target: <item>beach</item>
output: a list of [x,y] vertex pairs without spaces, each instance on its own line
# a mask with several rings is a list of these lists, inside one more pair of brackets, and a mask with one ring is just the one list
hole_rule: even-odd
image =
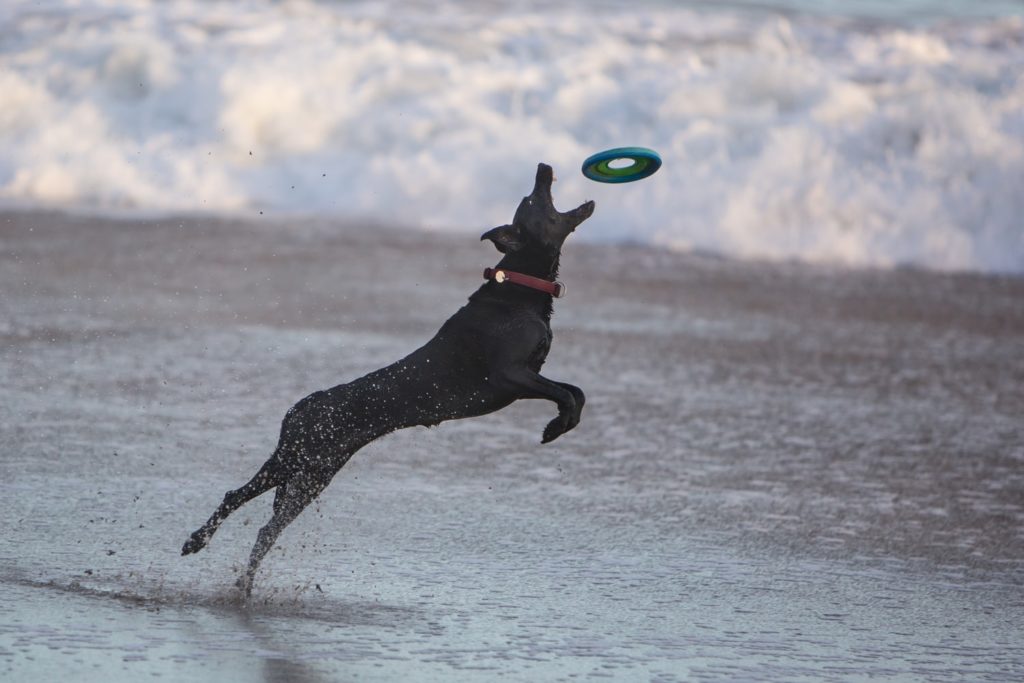
[[441,681],[532,680],[1018,680],[1024,674],[1024,280],[1015,275],[850,268],[785,261],[761,261],[569,239],[560,271],[569,293],[555,303],[554,342],[544,374],[579,385],[589,397],[580,426],[549,445],[539,443],[553,406],[525,400],[491,416],[391,434],[360,451],[320,498],[286,531],[263,565],[251,604],[242,604],[232,586],[272,503],[264,496],[234,514],[203,553],[181,558],[180,546],[229,490],[246,481],[272,451],[284,412],[301,397],[390,363],[424,343],[479,285],[498,255],[475,228],[434,232],[328,217],[163,215],[6,211],[0,215],[0,507],[7,529],[0,543],[0,676],[8,680],[412,680]]
[[[0,7],[0,511],[0,680],[20,681],[625,681],[1024,681],[1024,16],[1019,0],[566,0],[408,1],[352,0],[11,0]],[[363,448],[284,534],[262,564],[250,602],[234,586],[273,501],[265,495],[234,513],[202,553],[181,557],[182,544],[273,452],[284,414],[301,398],[388,365],[424,344],[481,284],[500,256],[480,235],[511,220],[541,161],[555,168],[557,208],[595,201],[597,210],[565,243],[546,377],[580,386],[588,398],[579,426],[546,446],[539,442],[555,406],[524,400],[490,416],[395,432]],[[663,160],[657,175],[629,184],[594,183],[579,171],[595,151],[647,147]]]

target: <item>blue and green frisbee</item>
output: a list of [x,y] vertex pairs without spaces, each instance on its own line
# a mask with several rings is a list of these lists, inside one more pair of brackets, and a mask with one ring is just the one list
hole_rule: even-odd
[[659,155],[653,150],[642,147],[622,147],[602,151],[587,158],[583,163],[582,172],[588,178],[597,182],[612,183],[623,183],[637,181],[648,177],[656,172],[662,166],[662,161]]

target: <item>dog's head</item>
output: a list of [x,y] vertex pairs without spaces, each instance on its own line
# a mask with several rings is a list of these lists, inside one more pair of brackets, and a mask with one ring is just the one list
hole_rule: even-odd
[[500,252],[507,254],[517,253],[557,256],[565,239],[581,223],[592,215],[595,205],[593,201],[588,201],[571,211],[562,214],[554,208],[551,191],[554,175],[551,167],[542,163],[538,165],[533,192],[528,196],[523,198],[515,214],[512,224],[496,227],[483,234],[480,239],[490,239]]

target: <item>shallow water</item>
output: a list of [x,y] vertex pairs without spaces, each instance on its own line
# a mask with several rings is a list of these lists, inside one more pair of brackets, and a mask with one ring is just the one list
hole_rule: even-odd
[[0,215],[0,512],[9,529],[0,542],[0,674],[12,680],[138,680],[151,677],[238,680],[452,680],[608,678],[612,680],[1015,680],[1024,675],[1024,422],[1024,281],[1014,278],[743,263],[643,249],[568,244],[562,262],[569,295],[555,306],[555,344],[545,374],[582,385],[589,398],[581,427],[548,446],[538,444],[551,407],[525,401],[493,416],[391,435],[361,451],[322,496],[284,535],[260,572],[252,605],[241,605],[232,584],[271,502],[260,498],[234,515],[202,554],[182,559],[179,546],[229,489],[245,481],[271,451],[283,412],[301,396],[391,362],[429,337],[472,291],[494,254],[475,239],[319,222],[297,225],[188,219],[122,222],[47,214]]

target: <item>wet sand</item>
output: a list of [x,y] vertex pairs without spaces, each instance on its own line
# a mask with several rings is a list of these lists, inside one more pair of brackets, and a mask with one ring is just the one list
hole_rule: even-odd
[[488,417],[396,433],[362,450],[268,556],[251,606],[240,605],[232,585],[271,503],[261,498],[229,519],[206,552],[182,559],[178,549],[227,491],[246,480],[270,453],[284,412],[300,397],[389,363],[422,343],[465,301],[497,254],[471,231],[460,237],[311,220],[110,219],[43,213],[6,213],[0,217],[0,503],[7,530],[0,542],[0,677],[11,680],[352,680],[852,680],[1018,680],[1024,676],[1024,286],[1022,278],[901,271],[849,271],[793,264],[746,263],[639,248],[567,244],[561,270],[569,295],[556,303],[554,346],[544,374],[580,385],[589,397],[580,427],[548,446],[538,444],[553,407],[530,400]]

